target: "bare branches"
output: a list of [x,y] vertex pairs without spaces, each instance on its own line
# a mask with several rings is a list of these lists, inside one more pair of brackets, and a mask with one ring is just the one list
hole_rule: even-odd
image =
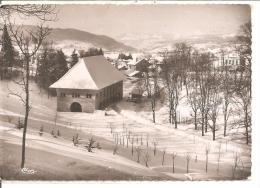
[[[50,31],[47,27],[43,27],[44,22],[49,21],[53,21],[53,15],[55,15],[54,7],[50,5],[14,5],[10,6],[5,4],[5,6],[1,6],[0,10],[0,14],[5,20],[8,20],[9,29],[15,42],[24,58],[24,71],[22,80],[16,82],[20,87],[21,85],[24,92],[25,98],[22,97],[21,93],[9,93],[12,95],[19,97],[23,103],[25,107],[25,113],[23,134],[22,145],[22,153],[21,168],[24,168],[25,162],[25,151],[27,126],[28,122],[29,112],[31,110],[30,101],[30,85],[29,81],[30,73],[30,63],[31,59],[37,52],[45,39],[49,35]],[[11,17],[13,14],[20,15],[27,17],[35,17],[43,23],[36,27],[35,31],[31,30],[27,30],[21,26],[14,26],[14,24],[11,20]],[[75,140],[73,136],[73,143]]]
[[22,17],[35,17],[40,20],[45,21],[53,21],[57,20],[57,14],[55,5],[40,4],[36,5],[30,4],[26,4],[24,5],[2,5],[0,8],[0,15],[3,17],[9,17],[13,14],[17,14]]
[[190,153],[187,153],[186,156],[186,173],[189,173],[189,165],[191,157]]
[[151,72],[145,72],[145,74],[144,81],[147,94],[147,96],[150,100],[151,104],[151,108],[153,117],[153,123],[155,123],[155,112],[156,102],[156,98],[159,94],[158,76],[158,67],[155,63],[155,67],[154,67]]
[[29,59],[34,56],[39,49],[43,42],[47,37],[50,33],[50,29],[46,27],[43,26],[44,23],[41,23],[43,24],[37,26],[35,31],[30,30],[26,30],[21,26],[16,26],[16,28],[12,25],[10,21],[9,20],[9,24],[8,24],[11,34],[24,57],[27,59]]

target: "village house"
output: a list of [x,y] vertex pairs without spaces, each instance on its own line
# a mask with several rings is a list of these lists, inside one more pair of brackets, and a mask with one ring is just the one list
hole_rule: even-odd
[[127,63],[127,68],[126,70],[121,68],[121,71],[126,75],[129,77],[142,77],[143,73],[144,72],[148,71],[148,68],[150,64],[147,59],[143,59],[139,60],[136,60],[138,61],[132,60]]
[[222,68],[226,66],[232,69],[235,69],[239,67],[240,65],[240,58],[239,54],[235,53],[229,53],[223,56],[220,55],[222,54],[217,54],[215,59],[213,61],[213,67],[216,68]]
[[129,68],[132,70],[141,72],[145,72],[150,64],[149,64],[148,60],[144,59],[143,59],[136,61],[132,61],[128,63]]
[[123,74],[119,71],[110,63],[106,60],[104,56],[93,56],[80,59],[78,63],[71,68],[67,73],[56,82],[49,87],[57,90],[57,111],[68,112],[86,112],[91,113],[98,109],[103,109],[109,105],[113,103],[121,100],[123,96],[123,81],[125,78]]

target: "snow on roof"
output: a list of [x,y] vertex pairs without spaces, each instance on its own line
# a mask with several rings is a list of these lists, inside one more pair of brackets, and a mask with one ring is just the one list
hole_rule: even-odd
[[118,69],[119,69],[127,67],[127,66],[123,64],[119,64],[121,65],[118,65]]
[[148,61],[147,60],[143,58],[143,59],[138,60],[140,61],[135,61],[133,60],[128,63],[128,65],[136,65],[144,61]]
[[136,75],[141,72],[139,71],[133,71],[135,72],[131,72],[131,73],[127,75],[131,77]]
[[93,56],[89,57],[86,57],[82,59],[79,59],[79,62],[75,65],[62,77],[56,82],[49,87],[51,88],[75,89],[87,89],[98,90],[123,80],[125,77],[122,73],[115,68],[102,56]]

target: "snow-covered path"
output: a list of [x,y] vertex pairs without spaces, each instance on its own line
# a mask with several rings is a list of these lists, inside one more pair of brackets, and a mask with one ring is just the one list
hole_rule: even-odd
[[[42,137],[28,133],[27,136],[27,147],[28,147],[45,151],[50,152],[72,158],[77,160],[81,160],[85,161],[94,165],[104,166],[110,168],[127,173],[137,175],[143,176],[144,174],[147,176],[158,176],[158,173],[135,162],[131,160],[125,158],[118,155],[114,155],[110,152],[103,150],[96,150],[92,153],[86,151],[86,149],[73,146],[71,142],[63,139],[56,139],[49,137]],[[11,128],[6,128],[6,126],[0,126],[0,130],[5,133],[0,135],[0,139],[7,143],[16,144],[21,144],[22,132]]]

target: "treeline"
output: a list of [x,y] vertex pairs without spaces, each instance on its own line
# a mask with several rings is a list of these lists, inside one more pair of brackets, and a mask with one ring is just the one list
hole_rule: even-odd
[[0,53],[0,74],[1,80],[4,79],[11,78],[13,74],[13,67],[22,67],[22,59],[20,59],[18,51],[15,50],[12,44],[11,38],[8,32],[7,26],[5,24],[3,27],[3,31],[2,35],[1,40],[2,47]]
[[[82,50],[77,53],[75,49],[69,58],[65,56],[62,50],[58,50],[53,48],[52,44],[48,42],[44,42],[44,43],[37,53],[30,60],[30,65],[31,69],[35,69],[32,67],[36,67],[35,75],[30,73],[30,78],[34,77],[33,78],[40,87],[47,90],[49,86],[60,78],[72,67],[78,62],[79,58],[98,55],[103,55],[103,51],[102,48],[90,48],[86,51]],[[12,79],[22,74],[23,70],[25,66],[25,61],[22,56],[20,56],[18,51],[16,51],[14,47],[8,30],[7,25],[4,25],[2,30],[3,30],[1,38],[1,42],[2,46],[0,53],[0,75],[1,79]],[[37,66],[33,66],[34,63]]]
[[125,60],[133,59],[132,55],[131,54],[127,55],[123,53],[121,53],[118,55],[118,59]]
[[80,50],[79,53],[80,58],[87,57],[91,56],[104,55],[103,49],[101,48],[98,49],[98,48],[91,47],[93,48],[89,48],[86,52],[85,50]]
[[251,24],[246,24],[242,26],[243,32],[237,39],[237,43],[235,51],[240,55],[240,63],[237,68],[231,67],[224,60],[224,56],[228,53],[222,50],[221,55],[221,60],[223,60],[223,64],[221,68],[215,67],[213,63],[216,57],[213,54],[206,52],[201,53],[185,43],[178,43],[171,52],[166,53],[161,67],[162,71],[160,73],[156,67],[144,77],[147,92],[150,96],[151,104],[151,109],[153,116],[153,121],[156,122],[155,113],[155,101],[156,89],[160,80],[164,87],[167,98],[169,123],[173,124],[175,128],[178,128],[179,121],[177,116],[179,110],[180,102],[185,99],[192,110],[191,119],[194,125],[194,129],[200,131],[202,136],[210,132],[212,133],[212,139],[216,140],[216,130],[223,130],[223,137],[227,136],[229,129],[244,129],[244,134],[247,144],[250,144],[251,132]]
[[64,54],[61,50],[55,50],[51,48],[45,47],[44,48],[39,55],[38,53],[37,64],[37,68],[35,78],[36,83],[42,88],[48,90],[48,88],[51,84],[55,82],[65,74],[68,70],[68,63]]
[[79,58],[82,58],[90,56],[103,55],[103,51],[101,47],[100,49],[94,48],[90,48],[86,51],[83,50],[79,51],[79,56],[76,52],[76,50],[73,51],[69,59],[70,60],[66,60],[66,57],[62,51],[63,50],[57,50],[53,49],[50,45],[45,45],[45,46],[42,51],[38,54],[37,65],[37,69],[35,78],[38,85],[42,88],[48,90],[48,88],[51,84],[55,82],[60,78],[71,68],[79,61]]

